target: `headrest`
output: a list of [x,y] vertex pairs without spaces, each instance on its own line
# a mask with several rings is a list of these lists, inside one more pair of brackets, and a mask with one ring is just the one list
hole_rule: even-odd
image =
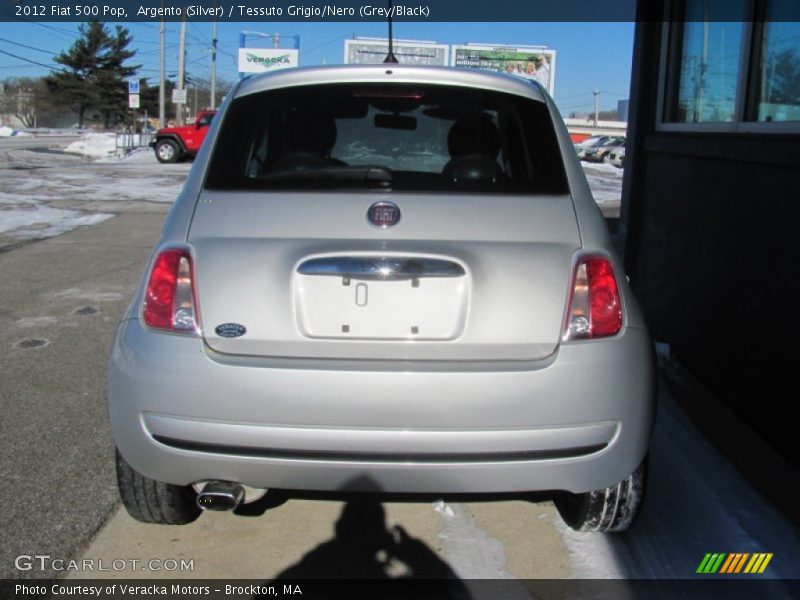
[[289,114],[286,125],[286,142],[291,151],[305,152],[323,155],[329,153],[336,143],[337,135],[336,125],[333,118],[325,114],[299,109]]
[[500,149],[500,137],[498,129],[486,113],[481,113],[460,118],[451,127],[448,137],[448,149],[451,156],[455,157],[470,154],[478,154],[488,156],[495,159]]

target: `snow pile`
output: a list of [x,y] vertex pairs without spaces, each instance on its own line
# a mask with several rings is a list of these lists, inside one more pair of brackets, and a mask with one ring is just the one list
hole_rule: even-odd
[[160,164],[155,157],[155,153],[151,148],[147,147],[148,148],[138,148],[127,154],[121,157],[114,156],[100,159],[95,162],[102,163],[126,163],[149,164]]
[[68,153],[78,154],[93,158],[106,158],[116,153],[116,135],[113,133],[90,133],[83,136],[78,140],[68,145],[64,151]]

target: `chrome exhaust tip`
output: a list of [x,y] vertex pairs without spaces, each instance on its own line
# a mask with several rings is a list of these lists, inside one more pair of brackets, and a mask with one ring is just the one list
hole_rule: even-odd
[[245,497],[245,492],[244,487],[237,483],[217,481],[207,483],[198,494],[196,502],[198,507],[203,510],[224,511],[234,510],[242,503]]

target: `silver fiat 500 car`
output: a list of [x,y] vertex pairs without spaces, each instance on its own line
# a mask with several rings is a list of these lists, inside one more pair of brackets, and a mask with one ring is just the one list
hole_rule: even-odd
[[108,374],[108,398],[121,497],[132,517],[147,522],[178,524],[195,520],[202,509],[233,509],[262,495],[265,489],[480,494],[550,491],[564,520],[576,530],[621,531],[631,523],[641,505],[655,404],[654,367],[651,341],[563,123],[550,97],[535,83],[480,71],[386,65],[292,69],[242,80],[226,98],[172,210],[113,345]]

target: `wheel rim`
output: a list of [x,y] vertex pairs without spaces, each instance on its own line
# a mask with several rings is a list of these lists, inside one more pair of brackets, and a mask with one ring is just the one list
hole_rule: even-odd
[[171,144],[166,143],[159,146],[159,151],[158,149],[159,157],[165,160],[171,160],[174,155],[174,150]]

